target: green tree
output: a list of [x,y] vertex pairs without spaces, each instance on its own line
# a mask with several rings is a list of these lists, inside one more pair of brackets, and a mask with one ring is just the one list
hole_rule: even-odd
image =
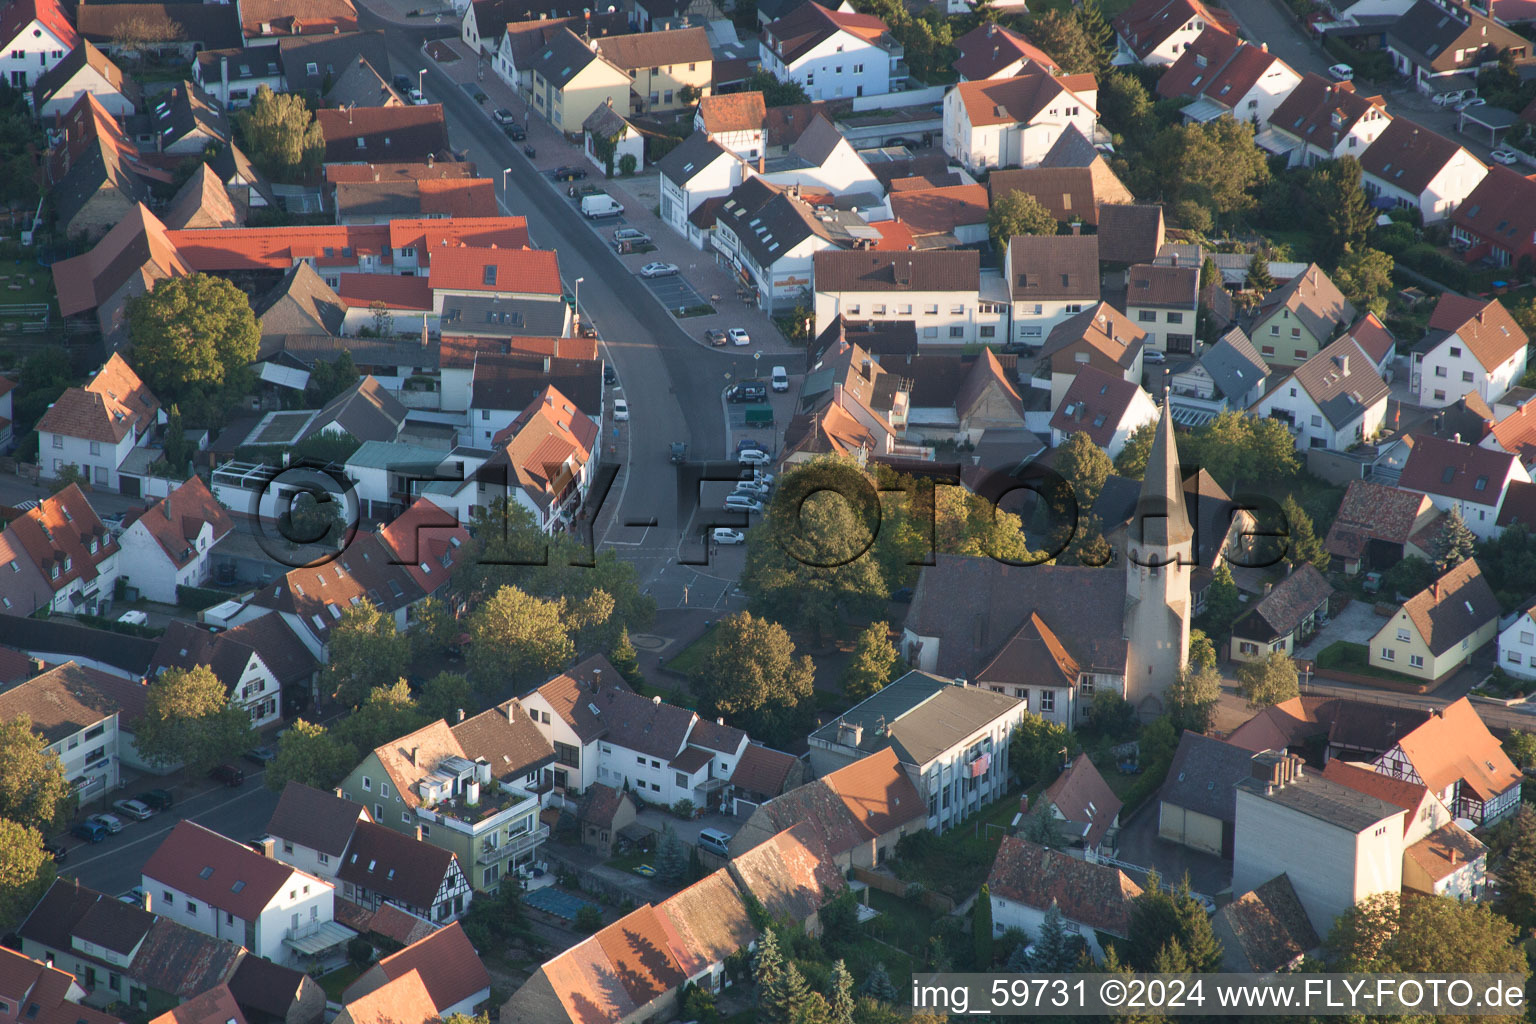
[[187,472],[191,454],[191,450],[186,436],[179,405],[172,404],[169,412],[165,438],[165,459],[173,475],[177,477]]
[[1284,651],[1271,651],[1262,659],[1243,663],[1237,670],[1240,694],[1245,698],[1252,709],[1267,707],[1297,697],[1299,693],[1297,670],[1293,661]]
[[1054,778],[1065,757],[1070,755],[1074,744],[1072,734],[1062,725],[1048,721],[1038,714],[1026,714],[1010,739],[1010,759],[1014,772],[1026,786],[1038,781]]
[[1176,889],[1165,888],[1155,872],[1150,874],[1142,894],[1133,900],[1127,938],[1129,963],[1143,971],[1163,970],[1157,966],[1160,954],[1167,958],[1170,946],[1176,949],[1175,958],[1191,971],[1205,973],[1220,970],[1223,948],[1212,932],[1209,919],[1200,903],[1191,893],[1187,879]]
[[984,971],[989,969],[993,961],[993,927],[989,888],[984,882],[974,903],[972,913],[972,950],[975,969]]
[[268,176],[280,181],[291,182],[318,168],[324,154],[325,144],[323,131],[301,95],[294,93],[274,93],[269,87],[261,86],[248,109],[237,115],[236,120],[252,160]]
[[[1197,628],[1191,630],[1188,659],[1189,666],[1194,669],[1217,667],[1217,654],[1214,644],[1210,638],[1203,630]],[[1230,569],[1227,574],[1230,578]]]
[[136,745],[141,754],[152,763],[164,766],[182,764],[195,775],[200,775],[212,766],[253,746],[256,739],[248,711],[229,705],[226,687],[208,666],[196,666],[190,669],[170,669],[154,679],[148,686],[145,712],[136,729]]
[[1523,769],[1536,766],[1536,733],[1515,729],[1510,732],[1501,745],[1514,764]]
[[21,923],[41,898],[56,877],[55,862],[45,846],[42,833],[32,827],[0,817],[0,928],[8,931]]
[[1130,435],[1114,462],[1116,474],[1138,481],[1142,480],[1156,433],[1156,423],[1147,423],[1136,428]]
[[313,492],[301,492],[293,498],[288,507],[279,517],[278,527],[280,535],[293,547],[315,544],[332,551],[340,545],[347,530],[341,501],[328,494],[317,494]]
[[854,980],[843,959],[837,959],[833,965],[832,978],[832,993],[829,1003],[829,1011],[828,1024],[854,1024]]
[[757,1003],[759,1019],[767,1024],[788,1024],[786,963],[780,951],[776,930],[770,927],[765,929],[757,949],[754,964],[754,980],[757,990]]
[[657,844],[657,873],[665,881],[673,883],[681,883],[686,877],[688,865],[688,854],[670,823],[664,822]]
[[1110,72],[1116,49],[1115,32],[1103,12],[1099,0],[1080,0],[1073,14],[1084,36],[1092,46],[1097,56],[1096,73],[1103,74]]
[[1114,468],[1110,459],[1085,431],[1076,431],[1056,451],[1055,468],[1071,487],[1073,496],[1080,510],[1085,510],[1093,504]]
[[1310,564],[1323,573],[1327,573],[1331,557],[1327,551],[1323,540],[1317,536],[1312,520],[1292,494],[1287,496],[1281,503],[1281,511],[1288,535],[1284,560],[1292,565]]
[[[1512,823],[1514,837],[1497,870],[1501,883],[1497,908],[1504,917],[1522,929],[1536,928],[1536,813],[1528,803],[1521,802]],[[1532,738],[1530,733],[1517,732],[1511,735],[1511,740],[1517,735],[1528,740]]]
[[1192,661],[1188,668],[1168,689],[1165,700],[1176,729],[1205,733],[1210,724],[1213,712],[1220,699],[1222,677],[1214,664],[1197,667]]
[[575,651],[564,600],[547,600],[529,595],[517,587],[506,586],[472,612],[469,631],[471,638],[468,661],[469,674],[481,688],[508,677],[525,682],[541,679],[571,660]]
[[239,396],[247,390],[252,375],[249,367],[257,356],[260,334],[248,297],[227,279],[199,273],[159,282],[151,292],[128,299],[126,311],[135,369],[162,401],[212,403],[222,396]]
[[1062,833],[1059,820],[1048,806],[1041,805],[1026,817],[1021,829],[1021,836],[1028,841],[1049,849],[1061,849],[1065,844],[1065,838]]
[[1392,276],[1395,266],[1394,258],[1380,249],[1362,246],[1347,246],[1331,276],[1335,284],[1357,309],[1370,312],[1382,317],[1386,315],[1389,300],[1395,289]]
[[1053,58],[1063,71],[1069,74],[1090,74],[1100,70],[1100,52],[1078,17],[1049,8],[1033,17],[1030,34],[1036,44]]
[[[1324,944],[1336,969],[1349,972],[1433,972],[1452,964],[1461,973],[1512,973],[1525,980],[1531,972],[1524,952],[1518,944],[1517,928],[1486,905],[1447,898],[1394,893],[1373,895],[1345,912],[1336,921]],[[1512,1021],[1524,1019],[1516,1015],[1478,1019]]]
[[393,617],[366,598],[346,608],[332,630],[328,647],[329,661],[326,669],[333,698],[344,706],[355,707],[362,703],[374,688],[401,677],[408,668],[410,659],[410,639],[398,632]]
[[1374,222],[1374,212],[1362,187],[1360,164],[1353,156],[1347,156],[1313,167],[1305,193],[1311,199],[1312,211],[1307,222],[1315,226],[1316,251],[1320,260],[1328,264],[1335,262],[1351,247],[1361,248]]
[[1010,239],[1016,236],[1039,235],[1056,235],[1058,228],[1058,223],[1053,214],[1030,193],[1014,188],[996,199],[991,206],[988,219],[989,231],[994,249],[1000,254],[1005,253]]
[[1212,582],[1207,588],[1205,608],[1202,618],[1205,630],[1217,643],[1224,644],[1229,637],[1232,626],[1241,610],[1241,603],[1238,591],[1229,566],[1223,561],[1213,572]]
[[1147,145],[1144,174],[1148,179],[1136,193],[1159,194],[1185,217],[1184,208],[1206,211],[1224,219],[1245,213],[1254,206],[1253,190],[1269,181],[1269,168],[1264,152],[1253,144],[1254,130],[1250,122],[1224,117],[1207,123],[1187,122],[1165,128]]
[[403,678],[390,686],[378,686],[371,691],[360,707],[336,724],[335,731],[337,738],[359,751],[366,753],[388,742],[425,726],[430,720],[416,706],[408,684]]
[[793,960],[786,963],[783,986],[785,1019],[790,1024],[823,1024],[812,1009],[816,1001],[822,998],[811,990],[803,974]]
[[601,908],[594,904],[585,901],[578,911],[573,923],[577,931],[586,934],[594,933],[603,927],[603,914]]
[[1099,104],[1101,122],[1130,141],[1138,149],[1157,125],[1153,99],[1139,78],[1123,70],[1113,70],[1100,79]]
[[773,107],[809,103],[810,99],[803,86],[795,80],[781,81],[768,71],[760,68],[748,76],[743,86],[743,90],[749,92],[761,92],[766,106]]
[[[1410,555],[1394,564],[1383,574],[1381,592],[1390,599],[1396,599],[1400,594],[1405,598],[1426,589],[1438,576],[1432,563],[1416,555]],[[1499,588],[1495,587],[1496,594]]]
[[890,638],[890,626],[884,622],[874,622],[864,629],[856,640],[853,652],[843,676],[844,694],[853,701],[860,701],[878,691],[891,681],[902,660]]
[[1432,544],[1435,572],[1442,574],[1475,556],[1476,537],[1467,526],[1458,509],[1453,507],[1447,514]]
[[900,997],[890,977],[887,969],[882,961],[876,961],[869,971],[860,987],[862,993],[882,1002],[893,1003]]
[[29,718],[19,716],[8,721],[0,721],[0,817],[46,833],[61,824],[72,812],[77,802],[58,755],[48,750],[46,738],[32,730]]
[[1077,938],[1066,931],[1063,917],[1057,902],[1053,899],[1045,914],[1030,962],[1033,970],[1038,973],[1059,973],[1071,971],[1077,960]]
[[1261,296],[1266,295],[1277,286],[1269,270],[1270,254],[1262,249],[1254,255],[1247,274],[1245,283],[1246,287],[1256,292]]
[[642,681],[638,655],[630,639],[627,627],[622,627],[609,654],[609,661],[625,680],[633,684]]
[[1179,742],[1180,733],[1176,731],[1170,716],[1164,715],[1155,719],[1145,727],[1139,740],[1139,753],[1142,764],[1151,772],[1160,765],[1163,771],[1171,761]]
[[441,654],[456,648],[459,636],[459,623],[446,603],[435,596],[428,596],[416,607],[413,625],[407,635],[413,658],[426,658]]
[[468,679],[462,674],[443,670],[423,684],[417,703],[420,711],[430,719],[441,719],[451,724],[455,723],[459,712],[468,709],[473,710],[473,692]]
[[692,688],[709,714],[727,716],[753,734],[784,738],[795,734],[812,705],[814,666],[809,656],[796,657],[794,643],[782,626],[745,611],[722,619],[715,627],[712,647],[700,671],[692,680]]
[[324,725],[313,723],[301,718],[283,733],[277,745],[276,756],[268,765],[263,778],[267,787],[279,793],[290,780],[318,789],[328,790],[348,774],[358,761],[358,750],[331,733]]
[[305,392],[307,400],[314,406],[322,406],[358,382],[360,376],[350,352],[344,349],[334,361],[318,360],[314,366]]

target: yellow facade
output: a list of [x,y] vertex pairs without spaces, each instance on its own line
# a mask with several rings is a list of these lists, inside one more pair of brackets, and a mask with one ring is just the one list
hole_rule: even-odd
[[1408,614],[1401,609],[1371,639],[1368,662],[1372,666],[1397,672],[1427,681],[1439,680],[1465,663],[1472,653],[1491,640],[1497,631],[1497,620],[1492,618],[1467,637],[1435,657]]
[[638,97],[639,112],[665,111],[683,109],[694,105],[698,101],[688,102],[682,98],[683,88],[691,86],[700,98],[710,95],[712,76],[712,61],[700,61],[630,70],[631,84]]
[[631,85],[629,77],[602,59],[594,59],[561,87],[549,82],[536,70],[533,74],[534,109],[547,119],[556,129],[568,134],[579,133],[586,118],[598,108],[610,103],[618,110],[628,110]]

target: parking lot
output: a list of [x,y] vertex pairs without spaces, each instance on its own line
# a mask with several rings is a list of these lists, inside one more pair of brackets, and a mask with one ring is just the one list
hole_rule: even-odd
[[703,297],[678,273],[664,277],[652,278],[641,278],[642,282],[663,306],[671,310],[705,304],[707,300]]

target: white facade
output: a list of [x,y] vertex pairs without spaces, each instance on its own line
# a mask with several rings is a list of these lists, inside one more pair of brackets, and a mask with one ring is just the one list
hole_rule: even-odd
[[555,751],[556,761],[550,770],[555,774],[555,786],[582,792],[598,781],[598,741],[582,742],[573,729],[553,708],[547,699],[536,690],[519,699],[521,703]]
[[[214,529],[211,523],[203,521],[196,537],[187,543],[196,552],[184,567],[178,567],[145,524],[142,516],[124,531],[120,538],[122,575],[148,599],[167,604],[175,604],[177,600],[177,585],[200,587],[209,579],[210,557],[215,544]],[[151,510],[144,515],[159,515],[159,511]]]
[[685,185],[679,185],[664,174],[660,176],[659,214],[662,220],[697,247],[704,248],[709,234],[695,229],[688,221],[689,215],[707,199],[727,195],[749,175],[742,162],[728,155],[719,155],[706,166],[695,170]]
[[786,65],[764,38],[758,42],[761,67],[782,82],[796,81],[802,86],[811,101],[887,94],[901,58],[860,37],[840,29]]
[[100,798],[117,789],[120,783],[119,730],[119,714],[114,712],[88,727],[62,739],[46,748],[60,758],[65,777],[83,801]]
[[986,805],[1004,796],[1010,779],[1008,759],[1010,737],[1028,712],[1022,702],[918,768],[921,779],[920,790],[928,802],[927,828],[941,833]]
[[1126,314],[1140,329],[1146,332],[1144,343],[1147,347],[1177,354],[1189,354],[1193,353],[1197,322],[1198,302],[1194,301],[1188,309],[1171,309],[1164,306],[1149,306],[1127,305]]
[[1536,620],[1532,616],[1532,609],[1528,608],[1517,616],[1513,622],[1499,633],[1497,647],[1497,663],[1507,674],[1522,679],[1536,679]]
[[75,466],[94,487],[116,492],[120,486],[119,468],[136,444],[136,435],[131,429],[118,442],[94,441],[49,431],[39,430],[39,463],[43,476],[52,479],[58,478],[65,466]]
[[1341,137],[1331,149],[1290,133],[1278,125],[1272,125],[1276,135],[1291,142],[1295,146],[1289,152],[1288,166],[1312,166],[1322,162],[1349,156],[1359,157],[1387,127],[1392,117],[1382,108],[1373,106],[1356,120],[1347,133]]
[[1171,65],[1205,29],[1208,23],[1200,16],[1191,18],[1172,32],[1144,56],[1139,57],[1127,39],[1117,34],[1117,52],[1113,60],[1116,65],[1123,65],[1139,63],[1153,67]]
[[[1157,423],[1159,416],[1158,407],[1146,390],[1138,386],[1114,428],[1113,437],[1102,449],[1113,459],[1117,457],[1133,433],[1142,426]],[[1063,430],[1054,425],[1051,429],[1051,447],[1059,447],[1074,430]]]
[[946,93],[943,104],[943,146],[945,153],[974,173],[997,167],[1037,167],[1069,125],[1093,139],[1097,120],[1095,107],[1096,97],[1064,92],[1048,107],[1028,123],[1016,122],[973,125],[959,86]]
[[187,894],[170,883],[145,874],[141,876],[141,886],[149,898],[152,911],[202,933],[246,946],[253,954],[283,965],[300,967],[303,963],[283,941],[291,934],[301,934],[333,920],[334,888],[330,883],[295,869],[288,880],[253,921],[248,921]]
[[1227,104],[1234,119],[1248,121],[1257,120],[1260,125],[1266,123],[1275,110],[1301,81],[1300,75],[1279,59],[1275,59],[1268,69],[1248,91],[1230,102],[1223,98],[1218,101]]
[[930,292],[890,291],[827,292],[817,289],[814,302],[816,337],[840,315],[856,320],[896,319],[914,322],[920,345],[939,345],[1001,344],[1007,340],[1007,306],[981,301],[979,292]]
[[31,102],[30,89],[40,77],[64,58],[71,48],[70,41],[63,40],[39,19],[35,18],[22,25],[13,37],[0,43],[0,75],[6,83],[27,93]]
[[[711,140],[743,160],[756,161],[765,154],[765,130],[761,125],[755,128],[708,133]],[[706,131],[702,113],[695,112],[694,127],[696,131]]]
[[1336,427],[1323,414],[1305,388],[1292,377],[1273,389],[1253,407],[1252,412],[1259,417],[1274,417],[1278,412],[1289,416],[1296,447],[1303,452],[1314,447],[1343,453],[1352,445],[1378,434],[1384,422],[1388,396],[1384,394],[1369,406],[1359,408],[1357,418]]
[[1498,512],[1510,482],[1516,480],[1530,482],[1530,475],[1517,460],[1512,460],[1513,470],[1507,480],[1491,482],[1488,491],[1489,499],[1487,503],[1470,501],[1432,493],[1427,495],[1435,506],[1443,511],[1457,509],[1470,531],[1481,541],[1492,539],[1502,532],[1497,525]]
[[[84,601],[84,611],[94,611],[94,604],[111,597],[119,571],[120,552],[114,551],[96,566],[97,575],[89,580],[78,576],[63,587],[55,591],[49,607],[52,612],[74,614],[82,610],[82,604],[75,599],[78,594]],[[59,569],[56,563],[51,571],[57,576]],[[92,539],[91,544],[94,553],[96,541]]]
[[48,122],[67,113],[84,93],[90,92],[107,112],[117,118],[127,118],[135,113],[134,107],[128,98],[101,73],[86,63],[37,110],[39,119]]
[[1399,207],[1418,209],[1425,224],[1437,223],[1448,218],[1451,213],[1489,173],[1487,167],[1466,149],[1459,146],[1453,157],[1436,174],[1422,192],[1416,195],[1393,184],[1390,180],[1369,172],[1362,172],[1362,186],[1370,197],[1384,196],[1395,200]]
[[717,217],[714,239],[714,247],[727,258],[733,268],[747,271],[757,288],[759,306],[770,312],[792,308],[799,302],[802,293],[812,288],[814,277],[814,253],[838,247],[833,242],[817,234],[810,234],[793,247],[785,251],[768,267],[761,266],[723,217]]
[[1038,302],[1027,302],[1015,301],[1011,307],[1012,336],[1015,342],[1037,348],[1042,345],[1056,325],[1096,304],[1096,300],[1045,300]]
[[1415,376],[1419,405],[1430,408],[1440,408],[1454,403],[1469,392],[1475,392],[1491,406],[1519,381],[1527,369],[1528,349],[1521,347],[1492,370],[1485,368],[1459,336],[1452,334],[1422,356]]
[[[1020,928],[1033,937],[1038,937],[1046,916],[1046,910],[1036,908],[993,894],[991,898],[994,935],[1001,936],[1008,928]],[[1083,939],[1096,959],[1102,959],[1104,954],[1097,940],[1097,931],[1094,927],[1068,919],[1063,914],[1062,921],[1065,931]]]

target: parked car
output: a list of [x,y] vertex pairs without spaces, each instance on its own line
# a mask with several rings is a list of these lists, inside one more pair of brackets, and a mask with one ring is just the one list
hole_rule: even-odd
[[652,241],[651,237],[641,229],[630,227],[622,227],[614,229],[613,238],[616,243],[644,244]]
[[772,390],[776,392],[787,392],[789,389],[789,378],[785,366],[774,366],[771,371],[770,377]]
[[727,496],[722,506],[724,511],[735,511],[760,514],[763,510],[763,504],[757,499],[744,495],[734,493]]
[[715,347],[721,347],[727,345],[729,342],[725,332],[718,329],[708,329],[704,334],[704,340],[711,345]]
[[164,811],[170,809],[174,804],[174,799],[170,791],[163,789],[153,789],[136,795],[134,799],[158,811]]
[[1467,89],[1460,89],[1437,94],[1432,99],[1433,104],[1440,107],[1450,107],[1454,108],[1475,94],[1475,90]]
[[243,755],[245,759],[259,765],[264,766],[275,759],[276,754],[272,748],[264,746],[259,746],[248,751]]
[[135,799],[123,799],[117,801],[112,805],[114,809],[127,817],[137,821],[144,821],[154,816],[155,812],[151,807]]
[[1502,148],[1494,150],[1490,154],[1490,159],[1497,163],[1504,165],[1513,165],[1519,161],[1519,156],[1515,150],[1508,148]]
[[723,857],[730,857],[729,846],[730,836],[719,830],[711,828],[704,828],[700,832],[697,839],[697,846]]
[[507,125],[512,123],[516,120],[515,116],[511,110],[506,108],[498,108],[493,113],[493,118],[498,125]]
[[769,453],[759,450],[746,450],[748,451],[739,452],[737,457],[740,464],[757,466],[769,464],[772,460],[772,456]]
[[745,346],[750,344],[750,337],[748,332],[743,328],[732,328],[727,331],[728,337],[733,344],[739,346]]
[[407,98],[412,105],[426,105],[426,100],[423,93],[419,88],[411,87],[408,91]]
[[120,623],[142,626],[148,625],[148,614],[140,610],[131,610],[125,612],[116,619]]
[[757,483],[765,487],[772,488],[776,480],[775,475],[760,468],[753,468],[752,473],[752,480]]
[[113,815],[104,813],[91,816],[86,820],[98,823],[111,834],[115,834],[121,831],[125,827],[125,823],[120,819]]
[[231,788],[237,788],[244,784],[245,778],[243,770],[229,762],[215,766],[210,772],[210,777]]
[[581,213],[587,218],[592,220],[612,216],[620,216],[624,211],[624,207],[611,196],[604,193],[600,193],[583,197],[580,205]]
[[737,484],[733,490],[732,494],[741,494],[761,501],[766,500],[769,494],[769,488],[747,481],[742,481]]
[[557,168],[553,173],[554,180],[559,181],[573,181],[585,179],[587,175],[585,169],[575,166],[568,165]]
[[616,371],[611,365],[605,365],[603,373],[604,384],[611,387],[619,387],[619,380]]
[[412,87],[412,80],[410,76],[405,74],[398,73],[393,76],[392,82],[395,89],[401,92],[408,92]]
[[918,144],[915,140],[901,136],[894,136],[885,140],[884,146],[888,148],[896,148],[900,147],[913,148],[918,148]]
[[580,337],[586,339],[594,339],[598,338],[598,329],[588,320],[582,320],[577,327],[577,332]]
[[622,398],[617,398],[614,402],[613,420],[616,422],[625,422],[629,420],[629,408],[626,400]]
[[676,275],[679,268],[673,264],[662,262],[652,262],[643,266],[640,271],[641,276],[647,278],[653,278]]
[[75,824],[71,830],[72,834],[91,843],[99,843],[107,837],[108,833],[106,827],[93,819],[88,819]]
[[1349,64],[1340,63],[1331,66],[1328,70],[1328,74],[1337,81],[1345,82],[1353,80],[1353,69]]
[[1458,112],[1463,112],[1475,108],[1487,105],[1487,100],[1478,96],[1474,96],[1455,107]]
[[1144,363],[1152,365],[1160,365],[1166,363],[1166,356],[1163,351],[1155,349],[1148,348],[1143,351]]
[[736,449],[738,453],[742,451],[751,450],[765,450],[763,444],[755,438],[742,438],[737,441]]
[[763,402],[767,400],[766,388],[759,381],[749,381],[736,384],[731,386],[726,393],[727,400],[732,403],[752,403]]
[[711,530],[711,538],[716,544],[732,545],[745,543],[746,537],[744,531],[727,528],[717,527]]
[[66,861],[68,856],[68,848],[62,842],[56,841],[49,841],[44,844],[46,850],[51,856],[55,863],[62,863]]
[[508,138],[513,141],[526,141],[526,130],[522,125],[514,123],[506,126],[504,130]]

